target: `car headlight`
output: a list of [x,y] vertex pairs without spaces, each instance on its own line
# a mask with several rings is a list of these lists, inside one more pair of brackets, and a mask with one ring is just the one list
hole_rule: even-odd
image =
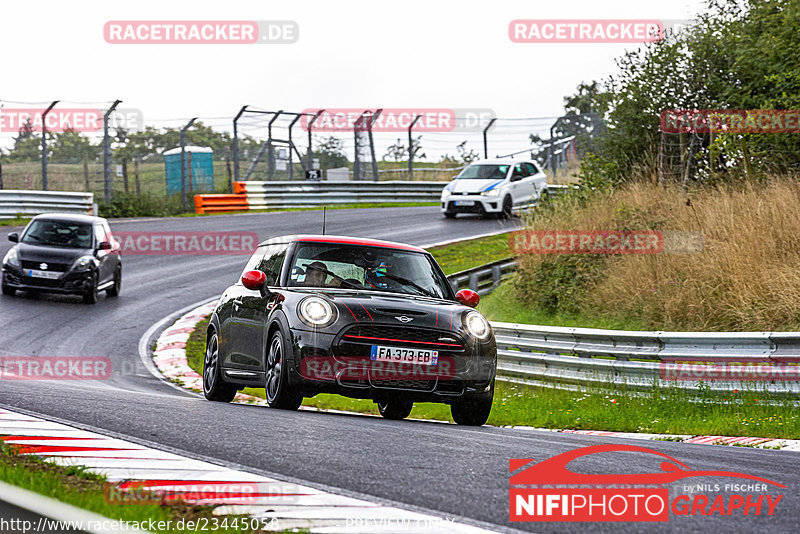
[[500,192],[499,188],[495,187],[495,188],[485,191],[481,192],[481,196],[486,196],[493,197],[498,196]]
[[10,265],[18,268],[20,267],[20,263],[18,258],[18,254],[16,248],[11,248],[6,254],[3,260],[3,264]]
[[81,271],[90,269],[94,264],[95,257],[87,255],[79,258],[75,261],[71,267],[71,270],[77,271]]
[[335,313],[333,307],[325,300],[319,297],[312,296],[306,298],[301,301],[298,307],[298,312],[301,319],[308,324],[312,326],[324,326],[330,324],[335,319]]
[[467,329],[474,337],[481,339],[486,339],[489,337],[491,330],[488,322],[479,312],[471,311],[466,314],[464,321]]
[[444,188],[441,194],[441,198],[443,199],[447,198],[452,194],[450,190],[448,188],[450,187],[448,186]]

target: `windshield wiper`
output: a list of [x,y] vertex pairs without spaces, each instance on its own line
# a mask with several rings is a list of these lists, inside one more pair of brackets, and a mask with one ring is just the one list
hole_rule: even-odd
[[413,287],[419,291],[425,296],[433,298],[437,298],[437,297],[421,286],[414,282],[408,279],[402,277],[387,273],[383,273],[382,276],[389,278],[407,286]]
[[344,284],[346,284],[352,288],[357,289],[362,289],[364,288],[359,286],[326,269],[308,264],[310,265],[305,265],[306,268],[315,270],[331,276],[338,280]]

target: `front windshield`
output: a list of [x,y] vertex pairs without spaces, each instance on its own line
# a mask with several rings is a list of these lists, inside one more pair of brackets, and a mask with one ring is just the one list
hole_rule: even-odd
[[433,261],[424,253],[379,247],[356,245],[346,245],[331,243],[300,243],[297,248],[292,263],[288,285],[294,287],[357,289],[421,295],[439,298],[449,298],[448,283],[435,267]]
[[92,225],[78,222],[46,220],[33,220],[20,241],[24,243],[34,245],[87,249],[92,248]]
[[506,176],[510,165],[486,164],[472,165],[463,170],[457,177],[457,179],[504,179]]

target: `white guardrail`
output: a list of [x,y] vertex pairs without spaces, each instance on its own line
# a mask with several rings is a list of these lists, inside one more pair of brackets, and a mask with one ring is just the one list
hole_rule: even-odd
[[[750,332],[728,333],[690,332],[646,332],[530,325],[492,322],[498,346],[498,376],[500,380],[569,389],[591,388],[604,389],[623,387],[633,390],[651,390],[656,387],[668,389],[673,388],[696,393],[703,389],[719,393],[729,393],[735,390],[755,390],[794,396],[800,394],[800,332]],[[470,288],[482,295],[489,293],[508,275],[516,269],[516,262],[509,258],[447,276],[454,290]]]
[[0,190],[0,219],[12,219],[21,216],[26,217],[51,212],[71,213],[92,215],[94,211],[93,206],[93,194],[80,192],[38,191],[16,190]]
[[348,182],[280,182],[249,181],[236,183],[236,193],[246,193],[249,209],[312,207],[326,205],[364,203],[432,203],[439,202],[442,190],[447,182],[412,181]]
[[580,387],[603,388],[622,386],[635,390],[648,390],[655,387],[674,388],[696,392],[702,389],[721,393],[752,389],[778,394],[797,395],[800,391],[800,332],[751,332],[729,333],[689,332],[643,332],[527,325],[493,322],[498,349],[498,376],[510,381],[575,389]]

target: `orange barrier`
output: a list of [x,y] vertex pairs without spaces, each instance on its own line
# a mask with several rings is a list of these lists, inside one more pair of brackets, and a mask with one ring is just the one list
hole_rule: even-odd
[[203,194],[194,196],[195,210],[196,214],[238,211],[249,210],[249,206],[246,195],[238,194]]
[[246,182],[242,181],[234,181],[233,184],[233,192],[238,194],[242,194],[247,192],[246,189]]

